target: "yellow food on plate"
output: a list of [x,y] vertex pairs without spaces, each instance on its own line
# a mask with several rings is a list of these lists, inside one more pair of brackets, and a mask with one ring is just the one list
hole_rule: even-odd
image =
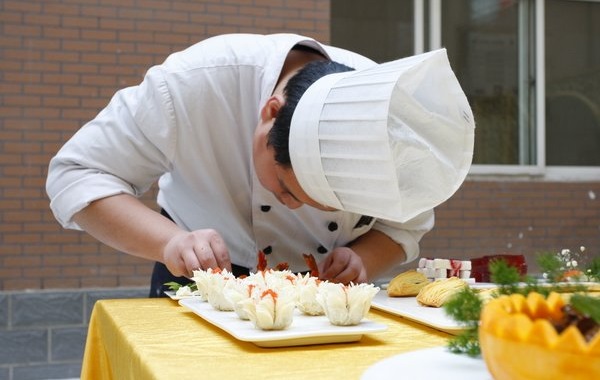
[[541,294],[533,292],[526,297],[519,294],[499,297],[488,302],[482,310],[479,332],[479,339],[483,357],[490,372],[496,380],[513,379],[568,379],[573,380],[586,379],[600,379],[600,332],[588,341],[575,325],[570,325],[559,333],[553,323],[562,319],[564,315],[565,297],[553,292],[546,300]]
[[421,289],[416,297],[416,299],[420,304],[425,306],[440,307],[454,295],[468,286],[466,282],[456,277],[451,277],[446,279],[437,280],[428,284]]
[[398,275],[389,282],[387,289],[388,296],[392,297],[415,296],[419,293],[420,290],[430,282],[425,275],[415,270],[409,270]]

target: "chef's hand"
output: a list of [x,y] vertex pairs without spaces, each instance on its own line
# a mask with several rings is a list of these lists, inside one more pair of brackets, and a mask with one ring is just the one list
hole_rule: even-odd
[[322,279],[340,283],[349,284],[350,282],[357,283],[363,283],[367,281],[367,273],[362,260],[360,256],[349,247],[339,247],[334,249],[320,265],[319,270],[321,280]]
[[186,231],[182,231],[174,235],[165,246],[163,254],[164,263],[172,274],[176,276],[184,276],[191,277],[193,274],[193,270],[216,268],[217,267],[231,271],[231,262],[227,247],[223,239],[219,233],[212,229],[204,229],[190,232]]

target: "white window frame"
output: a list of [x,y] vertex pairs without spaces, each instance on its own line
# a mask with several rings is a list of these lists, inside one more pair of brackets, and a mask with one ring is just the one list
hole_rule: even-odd
[[[473,164],[470,170],[468,178],[475,180],[513,180],[518,181],[527,180],[584,182],[589,181],[600,181],[600,167],[552,166],[546,166],[545,131],[546,124],[545,115],[545,0],[535,0],[535,34],[534,38],[535,48],[535,117],[536,139],[535,145],[536,165],[517,164],[513,165],[495,165]],[[414,6],[414,54],[419,54],[427,50],[434,50],[442,47],[441,28],[442,17],[441,5],[442,0],[429,0],[429,13],[425,15],[425,0],[413,0]],[[429,21],[429,39],[425,48],[425,16]]]

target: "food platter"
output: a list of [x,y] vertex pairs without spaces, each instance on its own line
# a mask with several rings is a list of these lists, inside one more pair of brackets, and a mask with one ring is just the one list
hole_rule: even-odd
[[415,297],[389,297],[385,291],[380,291],[373,299],[371,305],[374,308],[417,322],[434,328],[455,335],[464,330],[464,327],[446,314],[443,308],[439,308],[423,306],[418,303]]
[[492,376],[487,369],[484,361],[480,358],[474,358],[449,352],[446,347],[436,347],[434,348],[418,350],[396,355],[377,362],[363,373],[361,380],[394,380],[399,378],[398,374],[401,373],[403,378],[414,380],[428,380],[437,378],[447,380],[492,380]]
[[278,347],[338,343],[346,343],[359,341],[364,334],[377,333],[387,330],[387,325],[363,319],[360,324],[353,326],[333,326],[325,316],[307,316],[296,310],[292,324],[289,328],[282,330],[275,330],[267,331],[256,328],[250,321],[241,320],[235,312],[215,310],[210,304],[199,299],[193,297],[179,300],[179,304],[187,308],[208,322],[218,327],[240,341],[250,342],[261,347]]
[[[446,314],[443,308],[430,307],[421,305],[417,302],[416,297],[389,297],[385,291],[380,291],[372,300],[372,307],[434,328],[451,334],[456,335],[463,331],[466,328]],[[584,282],[576,282],[577,283],[539,284],[542,286],[551,286],[557,291],[566,293],[571,292],[579,287],[585,286],[589,292],[597,294],[600,290],[600,286],[598,283]],[[468,284],[471,288],[479,291],[492,290],[498,287],[496,283],[478,283]],[[520,284],[520,286],[526,286],[525,282]]]

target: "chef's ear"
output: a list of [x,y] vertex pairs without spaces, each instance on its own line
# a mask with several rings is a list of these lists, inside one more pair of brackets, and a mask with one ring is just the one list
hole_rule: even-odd
[[268,121],[275,118],[280,110],[284,103],[283,97],[276,95],[272,95],[266,102],[261,111],[261,119],[264,121]]

